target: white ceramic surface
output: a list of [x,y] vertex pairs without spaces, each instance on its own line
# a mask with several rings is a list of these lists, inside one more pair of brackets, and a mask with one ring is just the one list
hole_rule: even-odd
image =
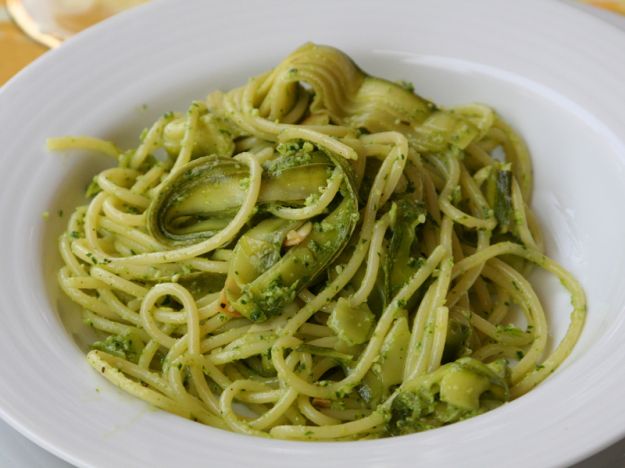
[[[618,392],[625,382],[625,270],[625,251],[620,247],[625,231],[625,220],[617,218],[625,195],[625,91],[624,34],[558,2],[498,0],[427,0],[394,2],[382,8],[376,0],[308,3],[267,0],[261,6],[240,0],[216,4],[196,0],[157,2],[93,28],[32,65],[0,91],[0,241],[2,257],[0,264],[0,415],[39,445],[80,466],[167,466],[184,465],[300,467],[357,465],[363,467],[408,465],[487,466],[502,460],[510,467],[566,465],[581,459],[625,436],[625,403]],[[164,111],[179,109],[214,88],[229,88],[273,64],[306,39],[336,45],[351,54],[368,71],[385,77],[412,80],[418,92],[444,104],[480,101],[492,104],[524,135],[534,156],[536,183],[534,206],[545,227],[549,253],[571,269],[584,284],[589,298],[589,318],[578,347],[562,368],[532,393],[484,416],[434,431],[394,439],[340,444],[295,443],[248,438],[201,426],[152,409],[114,389],[92,371],[61,320],[54,272],[59,263],[53,244],[65,221],[55,214],[62,208],[66,213],[78,202],[80,190],[105,161],[87,156],[53,156],[42,150],[46,136],[71,133],[93,134],[131,145],[142,128]],[[556,339],[567,324],[568,300],[555,283],[536,276],[536,283],[548,307]]]

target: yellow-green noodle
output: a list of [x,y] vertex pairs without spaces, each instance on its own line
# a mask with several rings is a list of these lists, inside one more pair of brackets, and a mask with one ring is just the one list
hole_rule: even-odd
[[[89,137],[52,138],[48,143],[51,150],[78,149],[103,152],[117,160],[117,166],[98,173],[88,191],[90,203],[75,210],[58,244],[64,264],[57,276],[62,289],[83,311],[84,320],[102,336],[86,358],[111,383],[159,408],[205,424],[242,433],[288,439],[343,440],[378,437],[425,430],[474,416],[522,395],[543,381],[568,356],[582,329],[586,308],[583,290],[570,274],[542,252],[542,237],[529,204],[532,188],[531,160],[522,139],[490,108],[478,104],[442,109],[415,94],[410,87],[367,75],[339,50],[307,43],[270,71],[229,92],[212,92],[204,102],[194,102],[185,114],[167,113],[145,131],[137,148],[122,152],[115,144]],[[526,275],[534,265],[556,276],[571,295],[570,324],[563,340],[548,352],[548,318]],[[319,247],[311,239],[325,239]]]

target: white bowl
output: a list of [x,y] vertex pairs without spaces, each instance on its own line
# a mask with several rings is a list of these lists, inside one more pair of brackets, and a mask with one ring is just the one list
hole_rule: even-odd
[[[315,467],[374,466],[421,465],[480,467],[504,463],[509,467],[567,465],[583,458],[625,436],[625,400],[619,394],[625,383],[625,235],[625,221],[620,215],[625,193],[625,60],[625,34],[556,1],[428,0],[395,2],[318,0],[309,3],[266,0],[259,5],[237,0],[220,3],[190,0],[152,3],[94,28],[40,59],[0,90],[0,248],[0,413],[5,420],[40,445],[74,464],[85,466],[201,466]],[[72,334],[77,318],[65,313],[54,275],[60,262],[54,245],[67,219],[56,215],[61,208],[66,214],[78,203],[84,186],[107,162],[90,156],[48,154],[43,148],[47,136],[82,133],[116,140],[123,146],[133,146],[140,130],[168,109],[182,110],[191,101],[216,88],[228,89],[275,64],[290,51],[307,40],[334,45],[350,53],[365,70],[387,78],[412,80],[418,93],[445,105],[481,101],[494,106],[526,138],[533,156],[536,181],[534,207],[546,231],[548,253],[572,271],[583,284],[589,299],[588,320],[574,352],[554,375],[529,394],[488,414],[438,430],[392,439],[345,443],[301,443],[251,438],[206,427],[151,408],[111,386],[91,369]],[[569,303],[557,283],[539,274],[533,280],[547,306],[555,341],[568,323]]]

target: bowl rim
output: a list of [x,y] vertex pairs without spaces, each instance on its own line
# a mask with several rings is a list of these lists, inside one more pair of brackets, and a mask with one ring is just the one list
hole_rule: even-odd
[[[26,89],[35,84],[41,75],[51,73],[64,62],[68,64],[80,58],[83,50],[90,47],[96,50],[104,48],[108,35],[121,31],[127,32],[135,21],[143,24],[156,22],[165,15],[176,11],[173,1],[158,0],[150,4],[136,8],[100,24],[71,39],[59,49],[49,52],[19,73],[0,89],[0,117],[6,117],[2,110],[4,103],[9,108],[19,102]],[[534,18],[533,28],[549,30],[558,24],[548,15],[559,15],[562,22],[567,19],[574,24],[584,24],[588,37],[582,38],[589,43],[582,45],[579,39],[572,44],[580,46],[576,56],[586,55],[593,44],[604,47],[600,58],[603,69],[596,76],[605,82],[607,76],[625,76],[625,64],[609,60],[617,50],[625,50],[625,33],[559,1],[548,5],[538,0],[531,0],[513,8],[525,19]],[[39,445],[66,460],[81,466],[97,464],[97,460],[91,460],[75,455],[69,446],[60,446],[49,441],[49,437],[31,421],[25,422],[21,419],[19,407],[6,400],[5,395],[0,395],[0,416],[17,430]],[[607,446],[625,435],[625,425],[617,431],[613,431],[602,440],[575,447],[565,461],[570,464]],[[264,453],[282,454],[290,456],[302,452],[309,452],[310,444],[293,442],[270,441]],[[357,442],[354,446],[366,444],[376,448],[376,452],[382,448],[389,451],[404,445],[401,438],[378,441]],[[597,117],[602,121],[607,118],[611,132],[625,129],[625,121],[618,119],[610,112],[611,117]],[[202,0],[188,0],[189,4],[184,8],[185,15],[191,15],[193,11],[204,9]],[[587,89],[588,82],[576,82],[566,91],[575,94]],[[329,443],[314,444],[336,454],[346,449]],[[272,0],[265,5],[269,10],[283,8],[287,2]],[[495,0],[480,0],[475,8],[495,8]],[[441,3],[463,9],[460,1],[447,0]],[[437,431],[456,435],[457,431],[451,426]],[[251,440],[242,436],[224,433],[233,440]],[[615,89],[614,96],[625,99],[625,92]],[[573,32],[569,27],[561,26],[567,38]],[[422,0],[414,4],[431,5],[435,0]],[[325,7],[332,4],[331,0],[320,0],[319,5]],[[366,0],[363,9],[376,3],[372,0]],[[7,162],[0,160],[0,169],[6,169]],[[481,420],[492,419],[492,415],[487,414],[480,417]],[[238,0],[232,4],[250,6]],[[409,2],[398,2],[403,9]],[[0,131],[0,142],[4,140]],[[8,194],[1,192],[3,198]],[[355,448],[354,453],[362,449]],[[236,8],[232,6],[219,8]],[[284,454],[287,450],[293,453]],[[209,432],[215,434],[212,428]]]

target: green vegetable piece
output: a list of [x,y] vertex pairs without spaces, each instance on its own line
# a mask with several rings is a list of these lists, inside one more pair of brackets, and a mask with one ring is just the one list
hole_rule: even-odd
[[444,363],[450,362],[455,360],[460,356],[471,333],[471,328],[467,322],[453,317],[448,321],[447,340],[446,338],[442,361]]
[[509,400],[509,394],[507,380],[507,366],[503,360],[488,365],[469,357],[465,357],[441,367],[432,373],[419,376],[403,385],[402,389],[393,400],[386,416],[386,431],[392,435],[407,434],[438,427],[472,417],[485,412]]
[[421,152],[441,152],[452,148],[463,150],[476,139],[483,135],[492,124],[494,117],[492,110],[484,106],[474,105],[455,109],[445,110],[438,110],[430,115],[422,124],[414,129],[414,136],[410,137],[414,146]]
[[210,237],[227,225],[243,202],[246,192],[240,185],[240,181],[249,175],[247,166],[233,159],[210,156],[192,161],[170,176],[169,180],[161,189],[149,207],[147,215],[147,223],[151,234],[160,241],[167,244],[191,243]]
[[257,257],[266,258],[265,246],[250,240],[251,236],[245,235],[238,241],[244,246],[235,248],[235,256],[228,274],[226,293],[229,305],[242,315],[254,321],[263,321],[280,313],[284,306],[294,301],[297,293],[317,277],[340,253],[350,239],[359,217],[357,200],[350,166],[341,158],[327,153],[329,159],[342,170],[343,178],[340,191],[342,199],[326,217],[314,223],[311,231],[302,242],[292,247],[280,258],[276,257],[275,246],[271,257],[271,262],[265,262],[260,269],[249,258],[250,252],[263,251]]
[[474,373],[469,370],[460,367],[451,369],[441,380],[440,387],[440,400],[464,409],[475,410],[479,408],[479,399],[481,394],[489,388],[490,384],[489,379],[485,376]]
[[182,274],[178,282],[188,290],[192,294],[194,298],[198,299],[210,293],[218,292],[223,288],[225,280],[225,275],[221,274],[206,272],[194,272],[186,275]]
[[[353,128],[365,133],[372,133],[392,130],[407,131],[423,122],[435,107],[432,103],[414,94],[410,87],[367,75],[346,55],[340,51],[331,47],[306,44],[292,54],[274,70],[274,84],[265,99],[272,106],[261,106],[269,120],[281,120],[287,110],[291,108],[302,84],[309,88],[312,96],[310,110],[313,115],[321,109],[329,117],[331,122]],[[340,85],[336,86],[326,77],[333,77]]]
[[[303,242],[293,247],[267,270],[251,282],[240,286],[240,295],[231,289],[225,289],[229,303],[235,310],[253,321],[263,321],[279,313],[284,306],[294,301],[297,292],[311,282],[342,250],[352,233],[357,220],[357,206],[354,198],[349,197],[343,199],[336,209],[321,222],[315,224],[311,232]],[[229,276],[236,275],[238,259],[230,267]]]
[[392,219],[392,236],[388,246],[388,253],[383,265],[385,286],[385,303],[388,304],[409,278],[420,268],[422,261],[413,254],[413,246],[416,240],[416,227],[426,221],[426,210],[423,204],[409,198],[400,198],[394,202],[391,209]]
[[490,174],[486,181],[485,188],[486,199],[493,210],[501,233],[508,233],[514,224],[514,213],[512,201],[512,173],[510,164],[496,164]]
[[271,218],[260,223],[251,229],[240,238],[235,247],[228,276],[225,285],[225,291],[230,301],[240,296],[245,285],[252,282],[278,262],[283,242],[287,232],[298,227],[302,222],[285,220],[276,218]]
[[374,315],[365,302],[357,307],[351,307],[347,298],[339,298],[328,320],[328,325],[337,335],[340,339],[350,345],[354,345],[361,344],[367,341],[371,332],[375,319]]
[[96,180],[96,178],[94,178],[89,184],[86,189],[85,193],[85,197],[90,198],[91,198],[95,197],[98,193],[102,191],[101,187],[99,185]]
[[[148,226],[151,234],[161,242],[170,245],[191,244],[213,236],[227,225],[237,213],[245,198],[249,185],[249,171],[246,165],[231,158],[224,158],[213,155],[196,159],[183,166],[169,178],[150,205],[147,216]],[[283,166],[279,169],[268,170],[263,176],[259,198],[259,204],[304,205],[306,198],[313,194],[318,194],[321,187],[325,186],[332,163],[326,155],[318,151],[306,158],[298,158],[299,164],[282,162],[288,157],[282,157],[273,162],[271,166]]]
[[361,384],[356,389],[358,394],[363,401],[371,408],[376,408],[380,402],[387,398],[387,388],[385,388],[379,375],[375,371],[370,370],[363,379]]
[[400,80],[396,83],[400,86],[410,92],[413,93],[415,92],[414,84],[412,82],[404,80]]
[[417,95],[411,90],[399,84],[375,77],[366,76],[353,100],[352,114],[347,122],[354,128],[362,128],[372,133],[393,130],[405,131],[411,127],[420,124],[431,114],[434,107],[432,103]]
[[[441,415],[436,418],[431,417],[436,411],[436,404],[435,393],[423,391],[425,392],[401,392],[393,399],[389,413],[387,417],[386,430],[390,435],[402,435],[431,429],[439,426],[444,423],[440,421]],[[455,419],[460,420],[462,415],[458,415]]]
[[140,337],[135,333],[131,333],[126,335],[110,335],[105,340],[94,342],[91,346],[92,349],[99,350],[135,363],[137,362],[144,348],[144,344]]
[[[285,152],[275,159],[266,162],[263,166],[264,170],[263,181],[259,198],[262,203],[273,203],[303,205],[309,196],[319,194],[319,189],[325,185],[333,165],[329,158],[322,151],[312,150],[304,143],[300,151],[294,154]],[[280,153],[280,144],[277,149]],[[302,148],[306,147],[307,152]]]
[[399,317],[394,323],[385,339],[381,349],[379,361],[374,364],[373,370],[379,377],[385,389],[402,382],[403,378],[404,366],[410,339],[410,332],[407,317]]

